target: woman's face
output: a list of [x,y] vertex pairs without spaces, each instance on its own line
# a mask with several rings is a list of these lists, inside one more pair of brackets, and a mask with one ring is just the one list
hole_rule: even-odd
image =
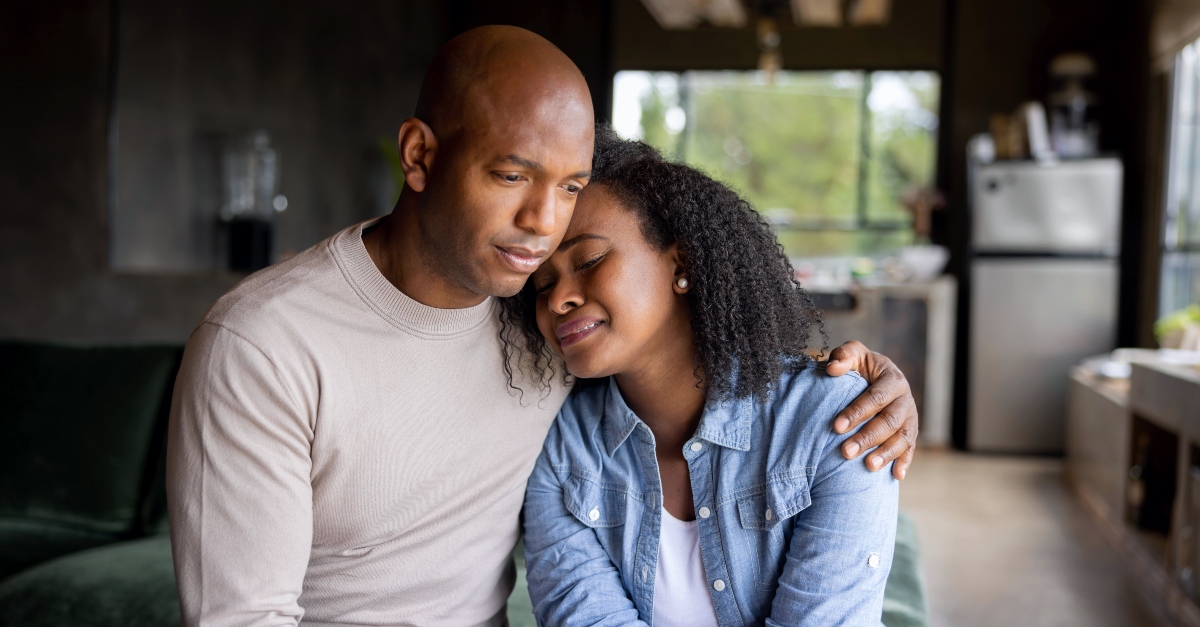
[[570,373],[579,378],[596,378],[639,370],[673,354],[670,343],[691,340],[684,291],[675,281],[684,274],[675,245],[660,251],[644,238],[637,215],[623,205],[605,185],[588,186],[579,198],[563,242],[530,278],[537,292],[537,324],[551,349],[563,359]]

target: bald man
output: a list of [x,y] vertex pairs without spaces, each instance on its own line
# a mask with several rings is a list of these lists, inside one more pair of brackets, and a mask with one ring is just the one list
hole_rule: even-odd
[[[513,585],[512,559],[525,483],[566,390],[558,388],[538,404],[511,392],[507,384],[492,297],[513,295],[560,241],[591,168],[594,114],[586,85],[575,64],[542,38],[514,27],[487,27],[463,33],[440,50],[426,74],[415,116],[402,124],[398,140],[406,181],[392,215],[353,226],[291,259],[248,277],[210,308],[188,342],[173,401],[168,448],[168,483],[172,542],[184,624],[190,626],[366,625],[501,625],[505,620],[505,603]],[[842,432],[883,410],[854,440],[862,451],[882,443],[867,463],[875,470],[900,456],[894,472],[902,476],[917,420],[904,378],[886,361],[857,344],[841,348],[839,371],[855,368],[876,382],[835,428]]]

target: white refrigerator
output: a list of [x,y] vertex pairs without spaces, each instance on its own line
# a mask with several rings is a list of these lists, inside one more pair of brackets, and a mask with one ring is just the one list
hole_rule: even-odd
[[1009,453],[1061,453],[1064,448],[1064,429],[1069,368],[1083,358],[1112,350],[1116,340],[1122,165],[1118,158],[1069,161],[1046,165],[1030,162],[1002,162],[972,165],[970,177],[971,219],[967,443],[970,450]]

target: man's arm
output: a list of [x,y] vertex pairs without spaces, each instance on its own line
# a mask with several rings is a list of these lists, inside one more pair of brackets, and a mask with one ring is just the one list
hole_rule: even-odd
[[865,426],[842,445],[842,453],[848,459],[852,459],[864,452],[878,446],[868,457],[866,464],[871,471],[877,471],[895,459],[892,472],[897,479],[903,479],[913,459],[918,431],[918,413],[911,389],[905,377],[890,359],[878,353],[874,353],[858,341],[850,341],[834,349],[831,353],[826,372],[832,376],[840,376],[852,370],[857,372],[869,382],[869,387],[834,419],[834,430],[840,434],[847,433],[866,422]]
[[171,537],[184,626],[241,627],[297,625],[304,613],[298,602],[310,553],[312,536],[311,457],[312,426],[267,356],[251,343],[222,327],[205,322],[195,332],[189,342],[175,388],[169,429],[167,479]]

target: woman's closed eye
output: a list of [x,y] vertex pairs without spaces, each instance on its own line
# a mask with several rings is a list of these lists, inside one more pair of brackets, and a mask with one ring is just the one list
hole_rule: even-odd
[[577,269],[577,271],[585,270],[594,266],[605,257],[605,254],[601,254],[594,257],[580,265]]
[[[556,281],[552,279],[547,279],[541,282],[534,282],[535,294],[544,294],[554,287]],[[607,253],[603,253],[593,257],[576,267],[576,272],[581,272],[595,266],[598,263],[605,257]]]

